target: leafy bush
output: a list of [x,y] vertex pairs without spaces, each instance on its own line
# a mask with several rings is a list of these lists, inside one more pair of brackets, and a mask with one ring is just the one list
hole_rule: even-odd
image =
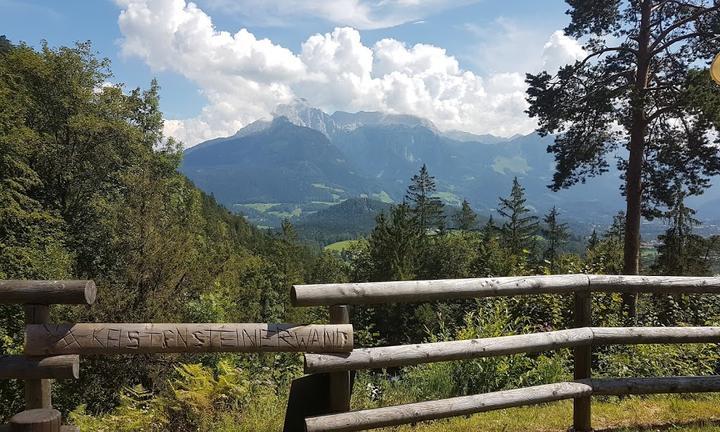
[[197,364],[182,364],[175,368],[176,377],[170,380],[168,390],[155,395],[139,386],[122,391],[119,405],[109,412],[96,416],[88,414],[84,404],[69,414],[69,420],[83,430],[98,432],[146,432],[175,431],[179,432],[202,431],[238,431],[279,430],[284,417],[285,397],[277,392],[288,387],[274,385],[271,378],[266,374],[235,367],[229,360],[220,360],[216,370]]

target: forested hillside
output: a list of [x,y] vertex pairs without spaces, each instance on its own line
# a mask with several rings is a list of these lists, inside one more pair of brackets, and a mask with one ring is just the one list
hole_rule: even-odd
[[[289,319],[287,287],[304,280],[312,267],[312,257],[291,238],[262,233],[197,189],[177,170],[183,153],[178,143],[161,136],[163,118],[158,109],[159,87],[153,81],[147,89],[129,89],[107,83],[112,79],[108,62],[97,57],[89,44],[58,48],[44,47],[38,51],[23,45],[14,47],[5,42],[0,53],[0,279],[94,279],[99,287],[97,304],[87,308],[54,308],[53,321],[138,322],[271,322]],[[167,387],[165,378],[174,374],[178,357],[83,358],[81,379],[57,384],[54,403],[65,412],[85,403],[91,412],[107,410],[119,403],[122,390],[141,384],[151,392]],[[22,349],[22,308],[3,306],[0,312],[0,353],[16,353]],[[22,409],[22,385],[4,380],[0,384],[0,417],[4,418]],[[194,359],[212,367],[218,359],[210,357]],[[273,355],[256,365],[278,361]]]
[[[222,166],[225,159],[199,149],[183,153],[181,144],[163,135],[163,116],[159,109],[160,87],[153,80],[144,90],[115,85],[109,62],[97,56],[89,43],[57,48],[45,45],[38,49],[0,39],[0,279],[93,279],[98,287],[97,303],[90,307],[53,306],[52,322],[327,322],[326,309],[291,309],[288,294],[292,284],[458,278],[577,273],[622,274],[626,216],[617,212],[608,227],[581,237],[569,229],[570,211],[552,204],[544,184],[527,184],[521,176],[511,175],[485,204],[498,210],[490,220],[476,214],[472,200],[459,197],[449,209],[432,166],[403,164],[402,177],[393,172],[397,205],[362,197],[300,219],[296,227],[286,219],[277,231],[261,231],[196,187],[180,170],[181,166],[216,182],[200,165]],[[80,379],[54,384],[53,403],[68,421],[88,431],[280,431],[291,380],[302,375],[302,357],[296,354],[83,356]],[[361,347],[487,337],[561,329],[572,326],[571,297],[536,295],[350,308],[356,346]],[[363,408],[485,392],[570,379],[572,358],[569,349],[357,373],[352,407]],[[212,143],[230,154],[240,155],[247,170],[233,171],[234,184],[222,184],[225,193],[243,187],[262,200],[265,192],[251,184],[256,175],[284,175],[271,169],[273,160],[292,165],[297,158],[327,151],[335,160],[327,165],[296,164],[287,177],[275,179],[278,193],[288,193],[307,187],[295,180],[310,171],[317,182],[310,190],[320,200],[337,193],[327,174],[347,176],[346,166],[321,132],[279,119],[249,134]],[[720,237],[697,235],[699,222],[686,200],[689,193],[679,186],[658,215],[667,225],[655,248],[642,250],[641,274],[708,276],[718,272]],[[593,358],[593,376],[604,377],[720,374],[720,356],[714,345],[602,346]],[[720,298],[709,295],[642,295],[631,314],[621,308],[621,296],[599,292],[593,299],[593,325],[720,325]],[[22,351],[22,309],[0,305],[0,355]],[[352,235],[369,230],[367,235],[340,252],[324,251],[302,242],[302,235],[328,241],[326,228]],[[0,423],[22,409],[22,383],[0,380]],[[379,146],[383,126],[375,124],[356,133]],[[343,112],[334,121],[345,126],[354,120]],[[370,122],[386,121],[372,113],[361,113]],[[531,201],[546,201],[546,210],[538,212]],[[256,165],[252,159],[259,154],[274,157]],[[425,125],[416,135],[431,140]],[[481,166],[476,183],[492,167]],[[548,196],[531,196],[539,188]],[[393,121],[412,122],[414,118],[402,117]],[[297,128],[305,139],[295,142]]]

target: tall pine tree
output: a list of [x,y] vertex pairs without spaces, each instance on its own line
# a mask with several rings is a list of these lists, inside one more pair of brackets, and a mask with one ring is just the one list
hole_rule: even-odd
[[693,234],[693,227],[699,225],[700,221],[694,217],[695,211],[685,205],[685,193],[679,184],[676,201],[667,213],[666,217],[670,225],[663,235],[658,236],[662,243],[658,248],[658,256],[656,262],[653,266],[653,271],[659,274],[681,276],[686,275],[699,276],[708,275],[709,271],[704,246],[705,240],[701,237]]
[[[556,155],[556,170],[551,187],[554,191],[569,187],[590,177],[605,172],[621,144],[627,148],[629,156],[618,163],[625,181],[623,189],[626,199],[626,223],[623,247],[623,274],[639,274],[641,216],[660,216],[660,208],[672,205],[671,191],[674,179],[680,179],[692,194],[700,194],[709,184],[709,177],[720,172],[720,158],[710,130],[720,128],[720,88],[713,85],[706,71],[698,72],[695,68],[710,61],[717,52],[717,37],[720,33],[720,5],[717,1],[697,0],[658,0],[612,1],[567,0],[571,23],[565,29],[565,34],[583,40],[586,56],[574,64],[561,68],[555,76],[547,72],[527,76],[528,87],[529,115],[538,118],[540,134],[556,134],[555,142],[547,149]],[[624,306],[631,316],[635,316],[635,295],[623,295]]]
[[510,252],[514,255],[522,255],[524,250],[532,249],[534,238],[537,232],[539,223],[536,216],[528,215],[531,211],[526,204],[525,191],[515,176],[510,196],[506,198],[500,198],[498,213],[506,219],[501,228],[502,237]]
[[431,229],[435,229],[440,230],[444,229],[444,207],[440,199],[435,194],[437,189],[434,177],[430,175],[425,164],[423,164],[418,174],[413,176],[405,198],[409,205],[413,216],[423,236]]
[[477,228],[477,215],[470,206],[469,202],[465,199],[462,204],[460,211],[455,216],[455,221],[458,229],[462,231],[469,231],[473,230]]
[[550,212],[544,218],[545,226],[540,230],[546,242],[546,247],[542,257],[549,263],[551,273],[555,273],[557,260],[560,255],[562,249],[569,237],[568,227],[566,223],[562,223],[558,221],[558,217],[559,213],[554,205]]

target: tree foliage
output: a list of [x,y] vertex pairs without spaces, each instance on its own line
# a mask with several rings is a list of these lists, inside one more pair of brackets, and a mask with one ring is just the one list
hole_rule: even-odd
[[418,174],[413,176],[405,197],[413,216],[417,221],[418,226],[422,235],[425,236],[429,230],[435,229],[440,230],[444,229],[445,225],[443,207],[441,200],[435,195],[437,188],[434,177],[430,175],[425,164],[423,164]]
[[534,238],[537,232],[539,224],[536,216],[530,215],[531,211],[526,204],[525,190],[520,184],[516,176],[513,181],[512,189],[510,195],[506,198],[500,198],[499,201],[498,213],[506,219],[501,228],[502,237],[508,246],[511,253],[515,255],[520,255],[525,251],[530,251],[534,244]]
[[462,231],[469,231],[473,230],[477,228],[477,215],[471,207],[469,202],[465,198],[461,205],[461,209],[455,216],[455,220],[457,228]]
[[[529,108],[527,112],[538,119],[540,135],[556,134],[555,142],[547,148],[555,155],[556,171],[550,186],[553,190],[566,188],[607,171],[610,159],[616,158],[624,180],[622,191],[626,197],[626,223],[623,259],[623,274],[639,274],[641,216],[652,218],[662,214],[662,208],[672,206],[674,183],[679,180],[691,196],[699,194],[709,185],[709,177],[720,173],[720,156],[717,149],[720,120],[717,103],[720,89],[712,83],[706,70],[701,70],[717,53],[717,38],[720,33],[720,4],[707,0],[615,0],[611,1],[567,0],[571,22],[565,29],[566,35],[582,39],[586,56],[573,64],[563,67],[554,75],[546,71],[527,75]],[[634,315],[634,296],[626,296],[626,308]]]
[[543,218],[545,225],[540,231],[545,240],[546,246],[542,257],[549,263],[551,273],[556,272],[556,264],[559,258],[563,248],[569,237],[569,233],[567,224],[563,223],[558,220],[559,213],[554,205],[549,213]]
[[[260,232],[201,192],[177,171],[182,156],[181,145],[162,136],[163,119],[159,107],[159,86],[153,81],[147,89],[129,89],[108,83],[112,78],[108,61],[97,57],[88,42],[71,47],[33,49],[24,45],[3,47],[0,53],[0,278],[57,279],[63,278],[94,279],[99,288],[97,303],[89,308],[53,307],[53,321],[139,322],[228,321],[236,322],[293,321],[293,317],[286,294],[291,284],[303,282],[314,257],[293,238],[277,238]],[[57,382],[53,403],[64,412],[85,403],[89,412],[108,409],[118,403],[120,390],[141,384],[152,392],[167,386],[167,360],[157,356],[102,358],[85,359],[80,380]],[[4,306],[1,315],[0,353],[13,353],[22,348],[21,310]],[[22,403],[22,392],[13,381],[0,382],[0,418],[15,414]]]

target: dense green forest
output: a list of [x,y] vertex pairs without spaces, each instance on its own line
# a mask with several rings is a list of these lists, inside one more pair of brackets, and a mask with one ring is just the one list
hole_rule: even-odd
[[[0,38],[0,279],[95,279],[99,301],[91,307],[53,307],[53,321],[104,322],[325,322],[324,309],[291,309],[288,292],[291,285],[302,283],[427,279],[571,273],[622,274],[626,218],[620,212],[611,226],[584,239],[575,239],[555,207],[547,215],[535,215],[527,205],[525,191],[517,178],[498,202],[499,219],[480,220],[467,201],[449,217],[438,197],[431,167],[424,167],[410,180],[404,202],[380,213],[370,234],[342,253],[323,252],[302,243],[293,225],[284,223],[280,232],[260,231],[218,204],[178,172],[182,157],[182,145],[162,135],[163,118],[159,108],[160,87],[153,81],[147,89],[129,89],[113,83],[109,62],[98,57],[88,42],[69,47],[37,49]],[[303,373],[300,355],[207,355],[83,357],[79,381],[59,381],[54,387],[54,405],[84,430],[131,431],[256,431],[280,429],[289,382]],[[569,327],[571,318],[570,297],[535,296],[527,298],[467,300],[427,304],[353,308],[352,319],[360,346],[484,337]],[[354,406],[372,406],[482,392],[561,380],[571,375],[571,356],[563,351],[437,364],[358,374],[354,397]],[[679,181],[660,215],[669,221],[656,255],[640,269],[644,274],[712,275],[717,265],[720,238],[695,236],[693,211],[685,205],[685,187]],[[602,347],[593,360],[599,376],[720,374],[720,355],[708,346],[647,346]],[[622,312],[620,295],[601,294],[594,297],[595,325],[616,325],[630,321],[645,325],[720,325],[720,299],[712,296],[641,296],[635,317]],[[0,314],[0,354],[22,351],[22,309],[3,305]],[[0,384],[0,416],[3,420],[22,409],[22,383],[3,380]],[[583,245],[581,252],[568,245],[571,239]]]

